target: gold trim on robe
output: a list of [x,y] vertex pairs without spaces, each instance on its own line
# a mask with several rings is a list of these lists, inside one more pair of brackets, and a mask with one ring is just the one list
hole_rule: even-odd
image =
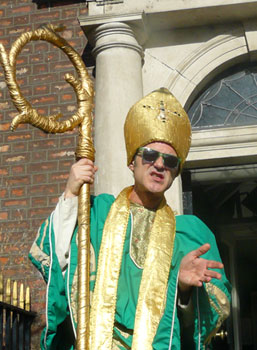
[[[165,200],[163,200],[156,212],[155,218],[151,229],[145,263],[141,281],[136,312],[132,350],[152,349],[152,343],[165,307],[167,285],[172,257],[175,235],[175,218],[173,212],[167,204]],[[113,341],[113,332],[117,295],[117,289],[124,244],[129,216],[130,207],[129,196],[132,190],[132,186],[123,190],[112,205],[104,227],[102,241],[100,249],[96,281],[90,317],[90,347],[95,350],[111,350]]]
[[[205,344],[209,344],[211,340],[215,335],[219,329],[224,320],[229,316],[230,312],[230,303],[228,298],[224,292],[219,288],[215,285],[210,282],[205,284],[205,288],[208,294],[209,303],[213,308],[219,316],[218,319],[216,326],[213,330],[208,336],[205,341]],[[216,303],[215,302],[210,296],[214,296]]]

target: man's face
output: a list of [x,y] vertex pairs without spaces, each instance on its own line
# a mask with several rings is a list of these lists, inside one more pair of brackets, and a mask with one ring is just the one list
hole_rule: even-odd
[[[130,165],[129,168],[133,171],[135,180],[135,190],[142,192],[149,192],[155,194],[163,195],[164,193],[171,185],[178,172],[178,169],[174,169],[170,170],[165,167],[163,161],[162,157],[157,158],[155,162],[149,163],[144,161],[142,157],[137,154],[134,160]],[[165,143],[161,142],[154,142],[144,146],[160,152],[177,156],[176,151],[169,145]]]

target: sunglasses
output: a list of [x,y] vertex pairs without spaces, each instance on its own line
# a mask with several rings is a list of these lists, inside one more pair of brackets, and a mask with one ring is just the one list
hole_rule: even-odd
[[181,159],[173,155],[159,152],[150,148],[146,147],[140,147],[137,152],[137,155],[141,156],[143,160],[147,163],[153,163],[160,157],[162,157],[164,166],[169,169],[172,170],[178,168],[179,165],[181,161]]

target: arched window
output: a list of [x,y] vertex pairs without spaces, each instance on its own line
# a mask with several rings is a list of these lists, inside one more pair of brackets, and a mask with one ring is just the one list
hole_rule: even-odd
[[251,125],[257,124],[257,68],[252,66],[242,67],[242,65],[227,71],[217,78],[193,103],[188,112],[193,128],[226,127],[236,126]]

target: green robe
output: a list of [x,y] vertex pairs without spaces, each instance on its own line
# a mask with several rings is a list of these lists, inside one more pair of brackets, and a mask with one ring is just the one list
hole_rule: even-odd
[[[42,334],[41,343],[41,349],[60,349],[64,350],[73,349],[74,335],[67,330],[72,328],[70,321],[71,317],[74,334],[76,327],[76,319],[77,245],[76,241],[77,227],[75,230],[72,239],[70,251],[70,262],[64,278],[55,251],[55,241],[51,216],[42,225],[30,252],[29,257],[42,274],[47,284],[47,304],[46,327]],[[167,291],[167,297],[166,306],[153,342],[153,350],[170,350],[181,349],[180,325],[177,308],[177,279],[181,259],[189,252],[206,243],[210,243],[211,248],[203,257],[210,260],[221,261],[214,236],[204,223],[195,216],[188,215],[176,216],[176,236]],[[230,293],[230,285],[226,278],[224,271],[222,269],[222,280],[214,280],[200,288],[194,288],[192,297],[194,306],[194,323],[190,329],[192,336],[185,346],[186,350],[195,349],[207,349],[205,345],[229,313]],[[142,269],[138,268],[130,256],[131,221],[129,219],[123,252],[123,256],[118,287],[115,319],[114,338],[119,340],[119,345],[114,345],[113,349],[130,349],[133,335],[134,319],[142,273]],[[91,209],[91,225],[90,229],[91,241],[91,253],[94,257],[91,262],[90,290],[93,291],[94,287],[99,252],[104,224],[110,208],[114,200],[113,196],[103,194],[92,198]]]

